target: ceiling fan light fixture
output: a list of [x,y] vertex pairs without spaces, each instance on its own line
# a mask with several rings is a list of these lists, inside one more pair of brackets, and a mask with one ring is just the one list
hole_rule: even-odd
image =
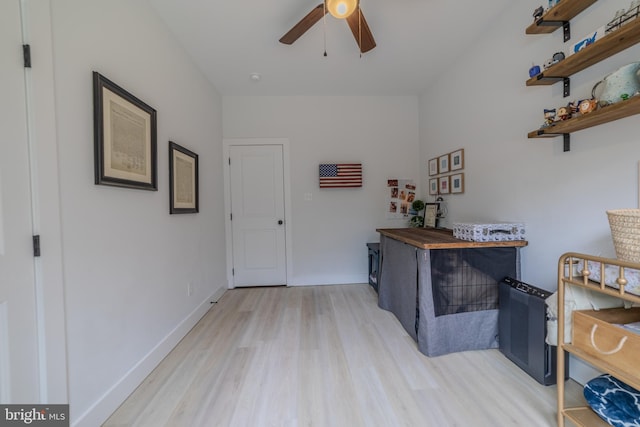
[[326,7],[330,14],[336,18],[341,19],[347,18],[349,16],[357,9],[360,0],[325,0]]

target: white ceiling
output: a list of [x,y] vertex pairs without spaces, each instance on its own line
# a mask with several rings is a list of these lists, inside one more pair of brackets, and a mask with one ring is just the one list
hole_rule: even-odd
[[[322,1],[314,0],[148,0],[205,74],[222,95],[415,95],[427,88],[431,79],[467,48],[477,36],[489,28],[492,20],[511,0],[361,0],[361,8],[378,46],[360,58],[357,45],[346,22],[327,15],[325,20],[317,23],[291,46],[278,43],[281,36]],[[251,73],[259,73],[262,77],[258,82],[251,80]],[[325,36],[328,57],[324,57]]]

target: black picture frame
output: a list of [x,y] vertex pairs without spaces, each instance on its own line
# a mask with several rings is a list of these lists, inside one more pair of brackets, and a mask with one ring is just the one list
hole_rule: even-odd
[[93,76],[94,127],[94,158],[95,184],[146,190],[157,191],[157,111],[95,70]]
[[169,176],[170,198],[170,214],[176,214],[199,213],[199,174],[198,155],[190,150],[174,142],[169,141]]
[[425,203],[424,215],[423,226],[425,228],[436,228],[438,225],[438,212],[440,207],[440,203]]

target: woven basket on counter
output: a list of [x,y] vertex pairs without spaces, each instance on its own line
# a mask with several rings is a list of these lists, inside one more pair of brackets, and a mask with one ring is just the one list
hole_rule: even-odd
[[637,263],[640,263],[640,209],[620,209],[618,210],[611,210],[607,211],[610,227],[616,255],[619,260]]

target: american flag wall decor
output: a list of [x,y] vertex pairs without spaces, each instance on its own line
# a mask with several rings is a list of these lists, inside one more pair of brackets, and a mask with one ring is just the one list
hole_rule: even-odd
[[362,163],[345,163],[343,164],[319,164],[319,184],[320,188],[355,188],[362,187]]

